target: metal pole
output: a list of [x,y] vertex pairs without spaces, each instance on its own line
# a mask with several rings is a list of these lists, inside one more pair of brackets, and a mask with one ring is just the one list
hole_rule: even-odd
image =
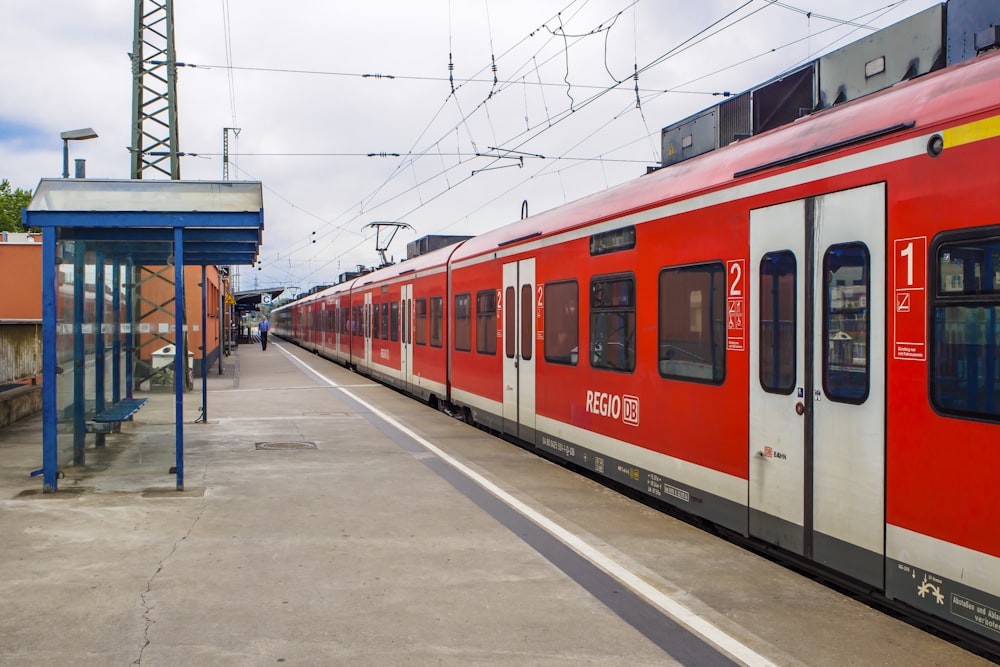
[[207,267],[203,264],[201,268],[202,302],[202,316],[201,320],[202,332],[202,358],[201,369],[202,391],[202,407],[200,421],[207,424],[207,346],[208,342],[207,331]]
[[56,228],[47,226],[42,229],[43,313],[42,329],[43,347],[43,491],[51,493],[57,491],[58,455],[57,384],[57,334],[56,330],[57,310],[57,282],[58,268],[56,262]]
[[187,367],[186,350],[183,343],[185,314],[183,228],[178,226],[174,232],[175,306],[175,351],[174,376],[175,398],[175,455],[176,489],[181,492],[184,488],[183,451],[183,397],[186,381]]

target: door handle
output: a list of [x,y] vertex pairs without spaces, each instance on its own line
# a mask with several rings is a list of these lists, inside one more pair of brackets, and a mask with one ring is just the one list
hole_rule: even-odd
[[800,416],[804,414],[805,410],[805,405],[802,401],[798,401],[795,406],[795,410],[796,414]]

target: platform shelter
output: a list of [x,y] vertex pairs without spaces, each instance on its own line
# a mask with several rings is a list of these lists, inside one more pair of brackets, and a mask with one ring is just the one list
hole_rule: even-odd
[[[207,306],[205,266],[253,265],[262,242],[263,218],[262,185],[256,182],[42,179],[23,215],[24,227],[42,229],[43,444],[41,475],[45,492],[56,492],[62,464],[83,465],[88,437],[96,438],[96,446],[103,446],[105,433],[113,432],[149,399],[135,396],[134,355],[139,337],[148,332],[175,343],[160,350],[172,370],[188,368],[185,313],[185,288],[202,289],[202,321],[199,327],[204,337]],[[140,296],[136,278],[139,267],[173,267],[173,322],[157,324],[161,331],[146,332],[150,325],[139,321]],[[176,486],[184,489],[184,381],[174,380]],[[202,266],[200,286],[184,285],[184,266]],[[202,413],[207,415],[206,364],[202,363]]]

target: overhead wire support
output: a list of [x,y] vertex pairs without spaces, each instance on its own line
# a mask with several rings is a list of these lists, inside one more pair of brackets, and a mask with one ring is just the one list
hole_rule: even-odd
[[175,53],[173,0],[135,0],[133,47],[131,55],[133,79],[131,158],[131,179],[142,179],[145,173],[157,172],[173,180],[180,180],[180,161],[176,86],[178,65]]

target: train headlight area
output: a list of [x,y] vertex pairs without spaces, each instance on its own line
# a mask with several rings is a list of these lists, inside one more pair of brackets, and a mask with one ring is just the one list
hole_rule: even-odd
[[[30,420],[0,431],[5,607],[0,634],[18,640],[0,643],[0,663],[23,664],[43,653],[49,662],[67,662],[84,654],[104,664],[138,661],[361,664],[564,664],[567,659],[595,664],[663,665],[817,665],[830,664],[980,665],[988,660],[665,513],[657,512],[588,479],[278,339],[263,353],[257,345],[241,346],[227,361],[227,374],[209,376],[214,418],[187,430],[189,486],[179,495],[166,472],[173,453],[161,445],[173,406],[168,396],[153,396],[125,438],[111,442],[82,469],[69,468],[59,494],[41,494],[22,472],[37,453],[38,422]],[[261,443],[311,443],[311,447],[256,447]]]

